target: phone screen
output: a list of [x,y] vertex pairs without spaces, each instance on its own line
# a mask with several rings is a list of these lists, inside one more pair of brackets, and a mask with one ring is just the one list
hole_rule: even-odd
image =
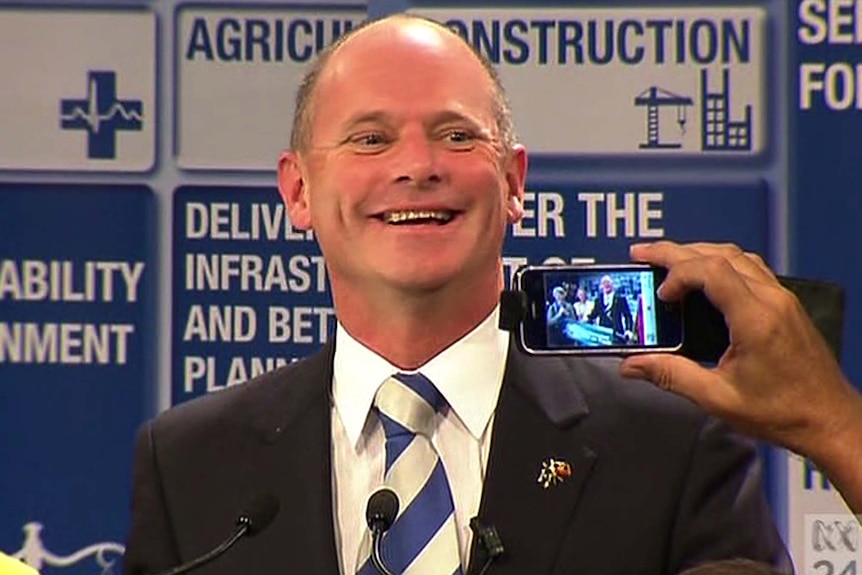
[[520,289],[528,295],[528,311],[521,330],[525,349],[538,353],[631,353],[649,351],[677,351],[682,345],[682,315],[679,305],[662,302],[657,297],[656,291],[667,272],[663,269],[640,265],[622,266],[541,266],[524,268],[520,273]]

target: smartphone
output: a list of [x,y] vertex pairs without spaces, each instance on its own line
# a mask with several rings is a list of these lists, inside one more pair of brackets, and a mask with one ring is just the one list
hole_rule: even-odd
[[526,294],[526,312],[517,332],[520,346],[529,354],[584,355],[620,355],[651,352],[676,352],[682,349],[684,332],[682,303],[666,303],[658,299],[656,291],[666,276],[666,269],[642,264],[619,265],[577,265],[527,266],[517,269],[513,279],[513,288]]

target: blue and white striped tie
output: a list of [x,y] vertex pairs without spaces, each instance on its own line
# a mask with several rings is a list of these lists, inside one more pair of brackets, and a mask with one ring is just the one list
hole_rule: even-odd
[[[449,483],[442,462],[430,441],[437,411],[446,404],[444,398],[427,378],[419,374],[397,374],[386,381],[377,392],[375,403],[386,438],[386,467],[384,483],[398,494],[400,505],[399,513],[383,540],[382,553],[387,566],[395,575],[462,575],[453,504]],[[377,575],[371,561],[366,561],[359,571],[359,575]]]

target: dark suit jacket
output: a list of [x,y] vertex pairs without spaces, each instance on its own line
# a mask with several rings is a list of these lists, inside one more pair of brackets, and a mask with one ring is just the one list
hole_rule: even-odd
[[634,330],[634,328],[631,311],[625,297],[614,291],[610,308],[606,313],[604,305],[603,294],[600,294],[594,301],[593,309],[588,319],[591,321],[598,317],[599,325],[613,329],[617,337],[620,339],[626,330]]
[[[786,567],[790,564],[765,504],[754,450],[749,443],[732,434],[684,400],[644,383],[620,380],[615,361],[526,356],[511,347],[495,421],[480,514],[482,522],[496,526],[506,551],[492,566],[488,575],[519,574],[671,574],[708,559],[746,556]],[[132,520],[125,559],[126,574],[156,573],[205,553],[228,536],[241,509],[262,492],[279,497],[282,508],[271,526],[196,573],[203,575],[335,574],[339,572],[333,521],[330,431],[332,350],[329,346],[320,353],[236,387],[195,400],[165,412],[141,430],[136,448]],[[552,457],[571,463],[572,477],[546,490],[537,482],[542,462]],[[480,557],[474,552],[470,572],[477,573]]]

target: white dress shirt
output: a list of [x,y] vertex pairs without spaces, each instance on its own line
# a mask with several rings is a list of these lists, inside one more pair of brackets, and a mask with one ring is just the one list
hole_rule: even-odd
[[[493,415],[501,387],[508,349],[509,333],[498,329],[499,310],[495,309],[479,326],[417,370],[430,379],[442,394],[450,407],[439,414],[436,430],[431,440],[440,455],[452,490],[462,566],[466,566],[472,537],[468,521],[478,513],[490,444]],[[393,374],[403,372],[350,336],[339,322],[336,334],[333,383],[332,428],[333,496],[336,543],[339,552],[342,575],[353,575],[356,571],[360,544],[366,531],[365,510],[368,497],[383,484],[385,465],[385,436],[377,417],[371,410],[373,399],[380,385]]]
[[605,310],[607,310],[611,308],[613,302],[614,292],[605,292],[603,295],[603,302]]

